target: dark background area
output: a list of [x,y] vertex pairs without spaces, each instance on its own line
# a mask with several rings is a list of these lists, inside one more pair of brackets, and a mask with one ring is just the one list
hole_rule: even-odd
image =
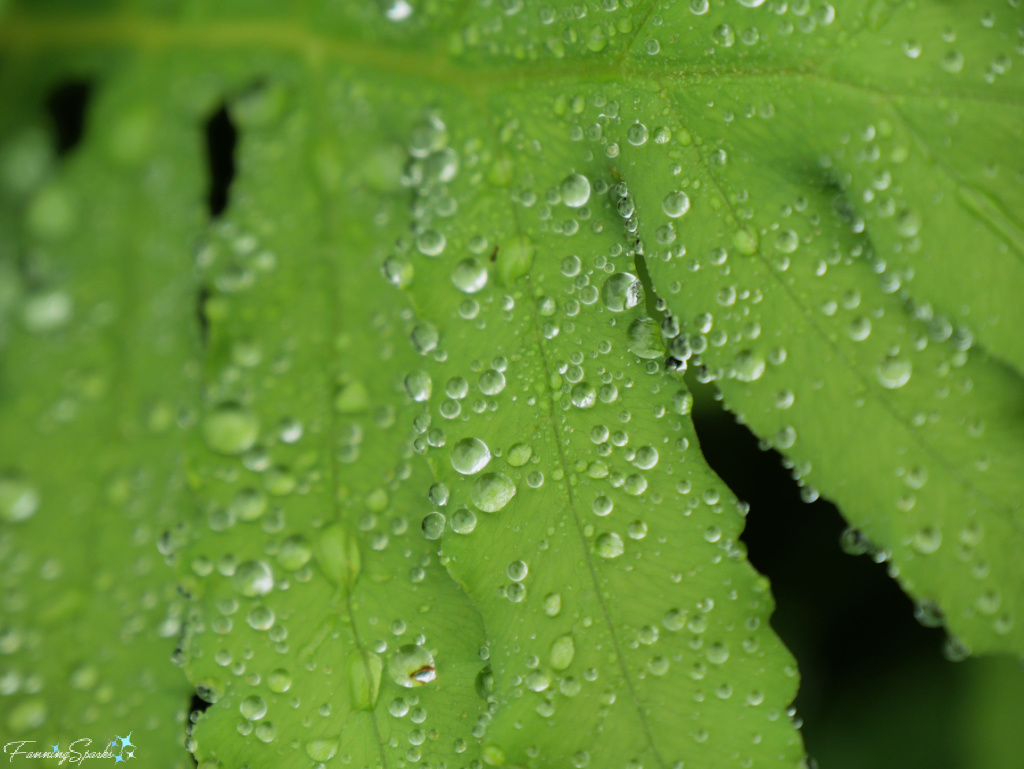
[[925,627],[914,618],[914,604],[886,573],[886,567],[867,555],[851,556],[839,547],[846,525],[835,506],[823,499],[807,504],[778,453],[760,451],[757,438],[714,399],[715,389],[688,375],[686,380],[695,393],[694,419],[702,450],[709,464],[750,508],[743,536],[752,565],[771,580],[777,607],[771,623],[798,661],[802,684],[795,704],[809,754],[822,769],[875,769],[882,767],[945,769],[1020,769],[1024,764],[1024,673],[1014,659],[950,661],[942,654],[947,635],[942,627]]

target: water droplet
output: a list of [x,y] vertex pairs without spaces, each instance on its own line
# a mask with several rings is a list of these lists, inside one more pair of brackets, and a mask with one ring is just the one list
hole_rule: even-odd
[[39,506],[40,498],[35,488],[19,476],[12,474],[1,474],[0,479],[0,520],[11,522],[22,521],[27,519],[34,515]]
[[595,405],[597,397],[597,392],[595,388],[587,382],[583,381],[575,384],[570,392],[570,399],[573,405],[582,409],[589,409]]
[[479,388],[482,393],[489,396],[493,396],[497,395],[503,391],[506,385],[506,380],[503,373],[494,369],[489,369],[480,375]]
[[443,534],[445,523],[445,517],[441,514],[437,512],[433,512],[426,515],[423,519],[421,526],[425,538],[432,541],[440,539]]
[[423,402],[429,400],[432,389],[432,382],[430,377],[425,371],[418,371],[410,373],[405,379],[404,382],[405,389],[412,400],[418,402]]
[[417,237],[416,242],[417,249],[425,256],[434,257],[438,256],[444,251],[446,244],[446,237],[441,233],[434,230],[426,230]]
[[735,356],[734,365],[736,376],[740,381],[749,382],[754,381],[760,378],[764,372],[766,366],[765,359],[760,354],[747,350],[743,350]]
[[799,246],[800,240],[798,234],[792,230],[787,229],[779,232],[776,238],[775,245],[776,249],[781,252],[787,254],[795,252]]
[[677,218],[682,216],[687,213],[690,207],[690,200],[686,193],[677,190],[671,192],[663,199],[662,208],[665,214],[672,218]]
[[406,688],[413,688],[430,682],[436,679],[436,669],[433,655],[421,646],[412,644],[400,646],[392,655],[388,664],[389,676],[399,685]]
[[665,351],[660,331],[660,326],[653,318],[643,316],[633,320],[627,331],[627,346],[631,353],[642,359],[649,360],[659,359],[665,356]]
[[561,182],[560,191],[563,203],[570,208],[579,208],[583,206],[588,202],[591,192],[591,185],[589,179],[585,176],[579,173],[575,173],[568,176]]
[[516,443],[509,448],[506,459],[509,465],[513,467],[521,467],[531,460],[532,454],[532,447],[527,443]]
[[477,260],[473,258],[467,258],[456,264],[451,275],[452,282],[460,291],[470,294],[478,292],[486,286],[488,275],[486,268]]
[[239,565],[236,570],[233,579],[236,589],[243,595],[249,597],[264,595],[272,590],[274,585],[273,574],[268,564],[262,561],[246,561]]
[[543,606],[544,612],[547,616],[552,617],[558,616],[560,614],[562,601],[559,593],[553,592],[545,596],[543,600]]
[[567,669],[574,659],[575,653],[575,646],[573,636],[567,634],[555,640],[551,647],[549,659],[552,669],[559,671]]
[[241,700],[239,707],[242,717],[249,721],[257,721],[263,718],[267,712],[267,707],[265,701],[257,695],[250,695]]
[[624,553],[624,544],[622,539],[616,532],[608,532],[598,536],[595,543],[596,552],[600,556],[607,559],[617,558]]
[[508,578],[515,582],[520,582],[528,575],[528,566],[523,560],[517,560],[510,563],[506,571]]
[[627,141],[634,146],[641,146],[647,142],[649,134],[648,128],[642,123],[636,122],[627,129]]
[[643,287],[638,278],[630,273],[621,272],[613,274],[603,283],[602,294],[604,304],[611,312],[622,312],[635,306],[643,300]]
[[259,435],[259,421],[255,414],[243,406],[233,403],[225,403],[218,406],[207,414],[203,422],[202,430],[205,441],[212,450],[225,455],[237,455],[246,451],[254,445]]
[[292,677],[290,672],[283,668],[278,668],[270,672],[267,678],[267,684],[271,691],[277,693],[283,693],[289,690],[292,684]]
[[466,507],[460,507],[453,513],[451,521],[451,527],[454,532],[465,535],[471,533],[475,528],[477,521],[475,514]]
[[910,361],[899,357],[889,356],[877,367],[877,377],[880,384],[887,389],[896,389],[905,385],[911,379],[912,367]]
[[938,550],[942,541],[942,535],[939,529],[932,527],[924,527],[916,532],[913,537],[911,544],[916,551],[926,555],[931,554]]
[[475,506],[484,512],[493,513],[502,510],[516,494],[516,487],[511,479],[500,473],[486,473],[478,477],[471,490],[471,498]]
[[339,741],[334,739],[317,739],[305,743],[305,751],[308,757],[313,760],[319,762],[326,762],[335,756],[339,747]]
[[750,256],[756,253],[759,247],[759,236],[755,230],[747,226],[743,226],[736,231],[733,236],[733,243],[739,253],[746,256]]
[[418,323],[412,330],[410,336],[410,340],[414,349],[423,356],[437,348],[439,340],[439,335],[437,330],[432,324],[426,323]]
[[464,475],[476,474],[485,468],[491,459],[491,453],[488,447],[482,440],[472,437],[461,439],[453,446],[450,457],[451,464],[456,471]]

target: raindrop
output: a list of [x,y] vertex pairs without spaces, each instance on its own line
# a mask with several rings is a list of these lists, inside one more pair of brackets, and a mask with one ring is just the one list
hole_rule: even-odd
[[436,680],[436,671],[434,659],[431,653],[419,645],[409,644],[400,647],[392,654],[388,666],[389,676],[399,685],[406,688],[413,688]]
[[453,514],[451,520],[451,527],[454,532],[465,535],[470,533],[474,530],[477,523],[477,519],[474,513],[466,507],[459,507]]
[[624,546],[622,538],[616,532],[610,532],[599,535],[595,543],[596,552],[600,556],[607,559],[611,559],[616,558],[622,555],[624,551]]
[[467,258],[457,263],[454,268],[451,277],[453,283],[460,291],[470,294],[478,292],[486,286],[488,275],[486,268],[477,260],[473,258]]
[[605,305],[611,312],[622,312],[635,306],[643,300],[643,287],[638,278],[630,273],[620,272],[612,275],[604,282],[602,290],[602,298]]
[[564,635],[554,641],[550,650],[549,661],[552,668],[557,671],[561,671],[567,669],[574,659],[575,653],[575,645],[572,635]]
[[487,473],[478,477],[471,490],[471,497],[475,506],[484,512],[493,513],[502,510],[516,494],[516,488],[511,479],[500,473]]
[[235,572],[233,579],[236,589],[243,595],[249,597],[264,595],[272,590],[274,583],[273,574],[268,564],[262,561],[246,561],[239,565]]
[[0,476],[0,520],[11,522],[26,520],[36,513],[41,499],[35,488],[17,475],[6,474]]
[[672,218],[677,218],[686,214],[690,207],[690,201],[686,193],[677,190],[669,193],[664,199],[662,203],[662,208],[665,214]]
[[203,436],[208,446],[216,452],[227,455],[237,455],[246,451],[255,444],[259,433],[259,421],[255,414],[238,404],[232,403],[225,403],[216,407],[206,415],[202,425]]
[[491,458],[491,453],[487,445],[478,438],[468,437],[459,440],[453,447],[451,453],[451,463],[454,469],[461,474],[466,475],[476,474],[485,468]]
[[897,389],[903,386],[910,380],[912,372],[912,364],[907,360],[899,357],[889,356],[877,367],[877,377],[880,384],[887,389]]
[[563,203],[570,208],[579,208],[583,206],[588,202],[591,192],[591,184],[587,177],[579,173],[575,173],[568,176],[561,182],[560,191]]

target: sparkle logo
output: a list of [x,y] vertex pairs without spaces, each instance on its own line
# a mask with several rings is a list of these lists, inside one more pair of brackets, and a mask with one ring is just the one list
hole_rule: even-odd
[[107,752],[113,753],[117,751],[114,755],[115,764],[116,763],[128,760],[134,757],[134,748],[137,747],[130,742],[131,732],[125,737],[116,737],[110,741],[107,747]]
[[81,738],[72,742],[66,750],[62,750],[59,743],[50,745],[50,750],[38,751],[31,747],[35,741],[27,740],[11,742],[4,745],[4,753],[9,756],[11,761],[17,756],[30,759],[57,759],[57,764],[62,765],[66,762],[79,765],[83,760],[96,758],[107,759],[113,758],[115,764],[135,758],[135,746],[131,741],[132,731],[126,737],[115,736],[104,747],[102,751],[91,751],[87,749],[93,741],[89,738]]

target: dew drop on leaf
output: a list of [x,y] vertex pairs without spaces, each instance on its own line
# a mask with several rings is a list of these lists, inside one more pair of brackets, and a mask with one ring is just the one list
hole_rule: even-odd
[[879,365],[876,371],[879,384],[888,389],[897,389],[903,386],[910,380],[912,372],[912,366],[909,360],[899,357],[889,356]]
[[503,474],[499,473],[486,473],[477,478],[471,490],[471,498],[475,506],[484,512],[493,513],[502,510],[516,494],[516,487],[512,480]]
[[686,214],[690,207],[690,200],[686,193],[681,191],[676,190],[671,192],[663,199],[662,208],[665,214],[672,218],[677,218]]
[[268,564],[262,561],[246,561],[239,565],[235,572],[233,579],[236,589],[244,596],[251,597],[263,595],[270,592],[273,588],[274,582],[273,574]]
[[551,646],[549,657],[549,661],[552,668],[557,671],[562,671],[569,667],[573,660],[575,655],[575,646],[574,639],[572,635],[567,634],[556,639]]
[[216,452],[227,455],[239,455],[255,445],[259,432],[259,422],[255,414],[241,405],[233,403],[225,403],[218,406],[208,413],[202,422],[202,432],[207,445]]
[[488,275],[486,268],[475,258],[467,258],[457,263],[453,269],[451,276],[452,282],[460,291],[469,294],[475,293],[484,288],[487,283]]
[[616,532],[607,532],[598,536],[595,543],[595,548],[598,555],[604,558],[609,559],[617,558],[623,554],[624,550],[624,544],[622,538]]
[[585,176],[577,172],[566,177],[561,183],[559,188],[563,203],[570,208],[579,208],[585,205],[589,200],[591,193],[591,185],[589,179]]
[[463,535],[472,533],[476,526],[477,522],[476,515],[469,509],[465,507],[460,507],[452,514],[451,521],[451,527],[454,532]]
[[491,453],[488,446],[480,439],[473,437],[469,437],[458,440],[451,450],[450,460],[453,468],[461,474],[466,475],[476,474],[484,469],[491,459]]
[[316,739],[306,743],[304,747],[307,756],[314,761],[321,762],[326,762],[335,756],[339,747],[339,741],[336,739]]
[[621,272],[612,275],[604,283],[602,289],[602,299],[606,308],[613,312],[621,312],[634,307],[643,300],[643,288],[641,283],[635,275],[629,273]]
[[258,695],[250,695],[242,699],[239,705],[239,710],[243,718],[249,721],[257,721],[263,718],[267,712],[267,706],[264,700]]
[[27,519],[34,515],[39,506],[40,498],[35,488],[22,478],[14,474],[0,474],[0,520],[11,522],[22,521]]
[[420,645],[412,644],[407,644],[396,649],[391,656],[388,665],[388,672],[393,681],[402,687],[409,688],[417,687],[435,680],[436,676],[436,669],[433,655]]

